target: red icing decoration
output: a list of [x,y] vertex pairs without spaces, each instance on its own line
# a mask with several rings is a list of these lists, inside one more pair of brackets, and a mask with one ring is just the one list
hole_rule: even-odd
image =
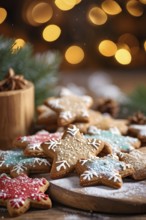
[[[54,139],[60,139],[62,137],[62,133],[58,132],[54,133],[50,133],[46,134],[47,133],[42,134],[44,133],[40,133],[33,135],[29,136],[19,137],[16,139],[19,141],[23,141],[21,142],[25,141],[33,144],[34,143],[41,143]],[[26,138],[26,140],[23,140],[23,138]]]
[[0,175],[0,199],[7,200],[5,199],[10,199],[10,203],[12,207],[17,208],[18,208],[21,206],[23,206],[25,200],[28,198],[39,201],[42,199],[46,200],[48,197],[49,196],[40,191],[40,187],[46,184],[46,180],[43,178],[37,179],[39,178],[33,178],[35,179],[30,178],[26,175],[22,175],[12,179],[5,174],[1,174],[3,175]]

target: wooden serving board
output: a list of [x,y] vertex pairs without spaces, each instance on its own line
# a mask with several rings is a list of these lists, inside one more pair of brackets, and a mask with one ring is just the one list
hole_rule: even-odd
[[101,212],[106,213],[131,214],[142,213],[146,213],[146,180],[137,182],[130,179],[124,180],[123,186],[119,189],[113,189],[109,187],[104,186],[82,187],[79,184],[79,177],[75,176],[65,178],[56,180],[50,180],[49,195],[50,193],[51,198],[60,203],[71,207],[80,209],[85,210]]

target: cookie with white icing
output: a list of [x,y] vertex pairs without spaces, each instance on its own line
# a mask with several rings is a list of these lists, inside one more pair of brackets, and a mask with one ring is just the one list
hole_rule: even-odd
[[143,125],[133,124],[131,125],[130,125],[128,129],[128,133],[132,136],[134,136],[141,140],[142,142],[146,143],[146,125]]
[[43,150],[41,147],[41,143],[54,139],[60,139],[62,137],[62,133],[60,132],[50,133],[44,130],[38,132],[34,135],[26,136],[22,136],[15,139],[13,143],[13,146],[16,148],[22,148],[24,150],[24,154],[27,156],[34,156],[45,157]]
[[146,179],[146,153],[143,152],[138,150],[134,150],[132,151],[128,154],[126,153],[122,153],[122,152],[118,154],[119,157],[121,161],[125,161],[124,162],[132,165],[134,169],[134,173],[132,174],[132,178],[136,180],[142,180]]
[[0,204],[7,207],[10,216],[16,216],[20,215],[24,213],[31,207],[43,209],[47,209],[51,208],[52,204],[50,199],[48,195],[44,193],[48,188],[49,184],[49,182],[44,178],[33,178],[35,179],[30,178],[26,175],[21,175],[15,178],[12,179],[4,173],[0,175]]
[[62,177],[66,176],[75,169],[75,166],[78,160],[82,158],[88,159],[89,158],[96,155],[101,152],[104,147],[104,142],[93,139],[85,139],[80,133],[78,128],[74,125],[70,125],[66,130],[61,140],[53,140],[42,143],[42,147],[46,155],[47,156],[52,158],[53,160],[52,169],[51,167],[50,175],[52,179],[62,178]]
[[57,113],[58,117],[58,125],[61,126],[66,126],[74,122],[88,122],[89,120],[89,115],[88,110],[91,106],[93,103],[93,99],[89,96],[79,96],[75,95],[66,89],[66,92],[62,92],[60,95],[60,97],[54,98],[50,98],[44,102],[48,106]]
[[105,130],[97,129],[96,127],[92,126],[88,128],[88,136],[86,133],[85,137],[88,138],[96,138],[105,142],[105,146],[107,144],[109,146],[110,146],[114,154],[115,153],[119,151],[125,152],[129,152],[134,149],[137,148],[139,148],[141,144],[139,140],[136,138],[131,137],[127,136],[122,136],[117,129]]
[[118,157],[114,155],[109,155],[101,158],[97,157],[95,157],[88,159],[83,159],[79,160],[76,166],[77,173],[80,175],[80,185],[83,186],[100,185],[104,185],[109,186],[115,188],[119,188],[121,187],[123,183],[122,178],[131,175],[133,172],[133,167],[129,164],[127,164],[118,160]]
[[35,173],[44,173],[49,172],[51,167],[50,163],[47,159],[32,157],[25,157],[22,150],[15,150],[17,151],[12,150],[8,151],[4,151],[0,150],[0,173],[6,172],[4,173],[10,173],[11,176],[15,177],[22,174]]

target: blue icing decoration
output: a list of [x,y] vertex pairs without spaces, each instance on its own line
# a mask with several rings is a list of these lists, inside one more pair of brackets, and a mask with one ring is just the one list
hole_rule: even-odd
[[86,160],[80,160],[81,164],[86,166],[88,170],[86,170],[81,176],[83,177],[84,181],[85,179],[90,180],[94,177],[96,177],[100,178],[105,177],[109,179],[109,180],[113,180],[115,182],[120,182],[122,181],[120,176],[119,173],[119,172],[127,169],[128,167],[129,169],[129,165],[125,164],[125,163],[120,161],[116,159],[112,156],[105,156],[107,157],[99,158],[94,158]]
[[112,133],[114,132],[104,130],[96,129],[93,134],[90,135],[88,134],[85,135],[85,138],[93,138],[107,142],[111,146],[114,151],[116,151],[120,149],[121,151],[128,152],[132,150],[133,148],[133,144],[138,141],[136,138],[129,137],[127,136],[123,136],[118,134]]
[[4,151],[0,150],[0,167],[6,166],[4,167],[8,167],[6,168],[13,167],[12,171],[13,170],[15,170],[18,174],[21,171],[25,170],[27,165],[30,166],[32,166],[32,169],[36,164],[40,165],[43,164],[47,166],[50,166],[49,162],[45,159],[32,157],[31,158],[27,157],[24,155],[22,150],[18,150]]

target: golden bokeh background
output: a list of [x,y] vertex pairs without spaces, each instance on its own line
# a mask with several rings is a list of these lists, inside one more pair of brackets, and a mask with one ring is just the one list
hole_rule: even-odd
[[6,0],[0,2],[0,34],[9,37],[16,38],[16,43],[14,49],[25,46],[25,42],[30,42],[34,47],[35,52],[43,52],[49,50],[59,50],[62,55],[63,60],[61,69],[100,68],[138,69],[136,68],[145,69],[146,67],[146,30],[145,26],[146,18],[146,0],[129,0],[125,1],[121,0],[92,0],[88,1],[82,0],[24,0],[22,1],[18,0],[12,1]]

